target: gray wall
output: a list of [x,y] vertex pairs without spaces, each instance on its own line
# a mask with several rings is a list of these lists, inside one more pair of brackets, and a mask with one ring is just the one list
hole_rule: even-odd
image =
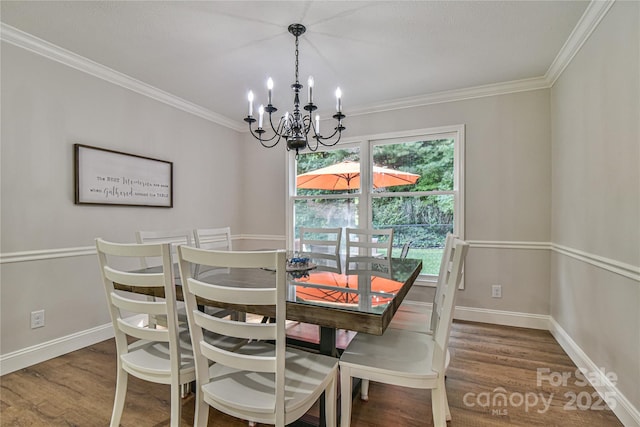
[[[616,2],[553,87],[551,101],[552,137],[552,238],[554,243],[573,249],[567,254],[554,252],[551,273],[551,314],[555,320],[587,354],[596,365],[617,374],[619,390],[637,407],[640,400],[640,284],[636,274],[629,277],[610,271],[617,266],[631,265],[622,272],[639,268],[640,259],[640,2]],[[575,259],[572,255],[588,255],[591,262]],[[592,256],[602,258],[605,269],[592,260]]]
[[[235,132],[71,68],[2,42],[2,72],[1,249],[2,254],[39,251],[37,258],[45,258],[60,249],[91,247],[96,236],[119,241],[134,241],[135,230],[169,229],[229,225],[238,232],[241,225],[238,215],[242,199],[243,171],[238,145],[241,137]],[[2,263],[1,325],[2,355],[14,351],[109,323],[95,255]],[[73,143],[82,143],[172,161],[174,165],[174,208],[103,207],[74,205],[73,174]],[[30,330],[30,311],[45,309],[46,327]]]

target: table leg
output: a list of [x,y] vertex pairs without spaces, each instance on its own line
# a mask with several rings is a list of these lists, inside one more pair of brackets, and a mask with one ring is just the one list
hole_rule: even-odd
[[336,328],[322,327],[321,325],[320,330],[320,353],[326,355],[334,357],[339,357],[336,347]]

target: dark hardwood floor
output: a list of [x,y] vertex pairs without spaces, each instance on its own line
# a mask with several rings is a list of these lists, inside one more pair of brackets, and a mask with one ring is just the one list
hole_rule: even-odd
[[[575,375],[576,368],[549,332],[476,323],[455,321],[450,342],[451,359],[446,382],[452,417],[451,426],[576,426],[585,427],[622,426],[614,414],[595,398],[594,390],[589,386],[581,386]],[[0,412],[0,426],[105,426],[109,424],[115,386],[115,344],[112,339],[1,377]],[[365,427],[410,426],[432,426],[430,392],[371,383],[369,402],[354,400],[352,425]],[[169,394],[167,386],[153,384],[130,377],[126,404],[122,420],[122,426],[149,427],[169,425]],[[246,422],[211,410],[208,426],[247,426]],[[553,386],[546,380],[538,385],[537,368],[549,370],[547,375],[568,373],[567,385]],[[192,395],[183,400],[182,426],[192,425],[194,403]],[[348,339],[348,335],[339,335],[337,339]]]

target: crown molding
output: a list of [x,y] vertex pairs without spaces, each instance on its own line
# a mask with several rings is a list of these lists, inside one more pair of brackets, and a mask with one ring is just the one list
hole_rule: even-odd
[[357,107],[349,112],[349,116],[355,116],[416,107],[459,101],[478,98],[535,90],[546,89],[550,87],[547,81],[544,77],[536,77],[527,79],[484,85],[461,89],[444,91],[423,95],[398,99],[387,102],[369,105],[370,106]]
[[[349,112],[349,116],[356,116],[465,100],[500,95],[551,88],[616,0],[592,0],[544,76],[446,91],[398,99],[380,103],[357,107]],[[209,110],[93,61],[3,23],[0,23],[0,35],[2,40],[76,69],[169,105],[186,112],[239,132],[248,132],[245,124]]]
[[237,131],[245,129],[238,122],[216,113],[136,79],[72,52],[6,24],[0,22],[0,39],[6,42],[83,72],[166,104],[178,109],[212,122]]
[[592,33],[616,0],[592,0],[587,7],[565,43],[560,50],[544,76],[532,78],[471,87],[462,89],[445,91],[419,96],[403,98],[387,102],[356,108],[350,112],[348,116],[354,116],[415,107],[500,95],[551,88]]
[[587,7],[585,11],[565,43],[544,76],[548,83],[551,88],[584,44],[613,4],[616,0],[592,0]]

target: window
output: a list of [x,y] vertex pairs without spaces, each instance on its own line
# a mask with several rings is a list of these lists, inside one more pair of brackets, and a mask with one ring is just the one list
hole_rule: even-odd
[[298,227],[331,227],[394,228],[393,256],[399,256],[403,245],[410,241],[409,257],[423,259],[422,280],[432,280],[437,276],[446,232],[454,232],[463,238],[463,175],[464,127],[460,127],[414,132],[409,135],[386,135],[347,145],[343,144],[326,151],[301,153],[296,161],[292,155],[290,169],[291,189],[289,211],[290,224],[289,248],[297,249]]
[[[319,152],[301,153],[296,162],[295,182],[296,192],[292,197],[294,222],[293,233],[296,245],[292,246],[297,249],[299,227],[358,227],[359,209],[361,205],[360,176],[360,147],[350,147]],[[330,166],[332,170],[326,171]]]

